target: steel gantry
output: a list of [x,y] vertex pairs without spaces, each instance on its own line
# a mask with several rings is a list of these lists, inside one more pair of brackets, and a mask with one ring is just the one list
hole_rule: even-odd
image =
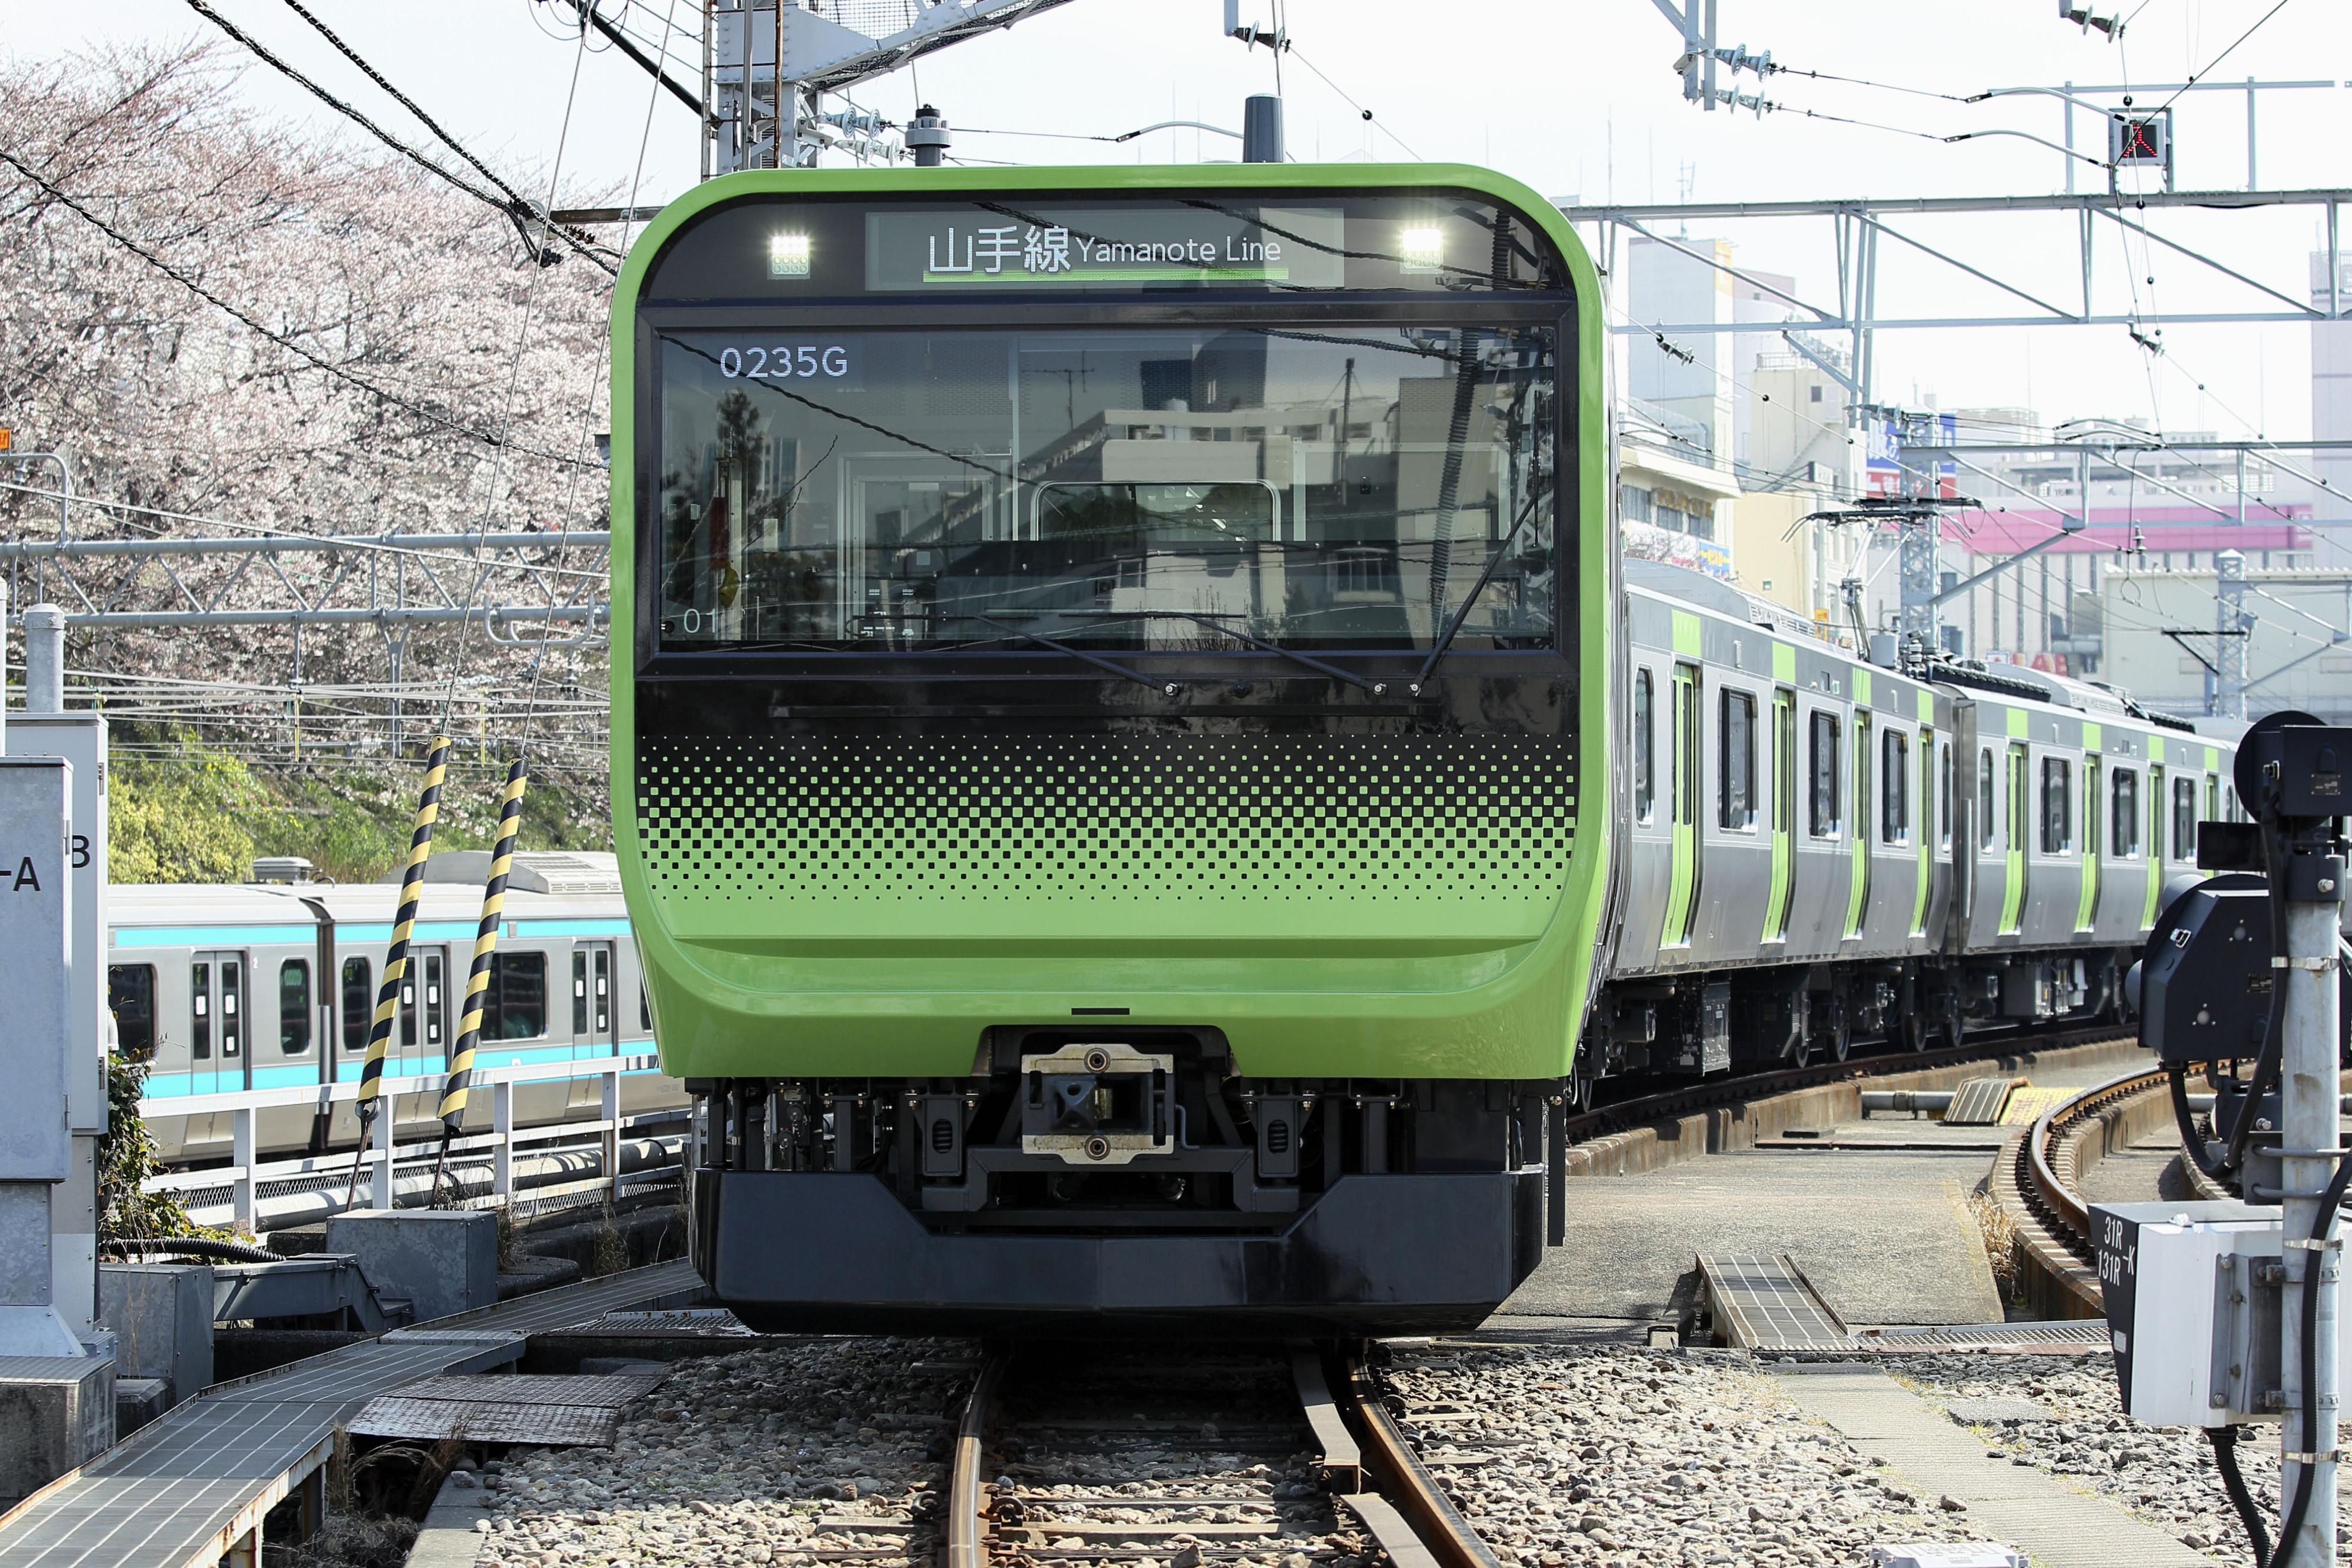
[[[1627,234],[1647,239],[1730,277],[1786,305],[1793,314],[1784,324],[1748,319],[1664,321],[1614,319],[1613,333],[1640,337],[1768,332],[1782,326],[1847,340],[1853,370],[1834,372],[1860,405],[1872,404],[1873,339],[1877,331],[2051,327],[2144,327],[2181,323],[2312,323],[2346,318],[2339,217],[2352,188],[2196,191],[1593,205],[1565,198],[1557,204],[1570,221],[1597,229],[1595,250],[1615,293],[1621,242]],[[1820,303],[1784,283],[1755,276],[1675,233],[1694,221],[1726,225],[1794,220],[1825,224],[1837,265],[1835,300]],[[2273,257],[2282,275],[2260,277],[2155,225],[2154,214],[2247,211],[2310,211],[2324,233],[2326,283],[2315,288],[2299,250]],[[2250,297],[2237,308],[2116,308],[2101,301],[2096,269],[2099,234],[2133,238],[2179,256]],[[1879,249],[1883,238],[1927,258],[1941,272],[1974,279],[2000,296],[2007,308],[1900,313],[1881,310]],[[2012,220],[2053,214],[2071,219],[2072,256],[2063,279],[2043,263],[2031,275],[2021,264],[2035,247],[2019,244]],[[1921,236],[1906,219],[1967,217],[1981,251],[1967,256]]]

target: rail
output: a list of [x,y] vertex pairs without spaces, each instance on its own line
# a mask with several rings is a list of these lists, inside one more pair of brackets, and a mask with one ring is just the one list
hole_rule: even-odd
[[[1360,1342],[1344,1346],[1298,1350],[1292,1361],[1293,1378],[1306,1420],[1321,1449],[1320,1470],[1334,1498],[1365,1525],[1394,1568],[1502,1568],[1501,1560],[1459,1513],[1403,1435],[1389,1409]],[[989,1568],[990,1498],[986,1447],[1012,1358],[1006,1351],[988,1354],[960,1413],[950,1457],[944,1568]]]
[[2169,1120],[2168,1074],[2159,1070],[2135,1071],[2081,1091],[2053,1105],[2011,1142],[1997,1162],[1991,1184],[1995,1198],[2011,1216],[2026,1275],[2023,1284],[2034,1305],[2051,1316],[2096,1317],[2104,1312],[2088,1207],[2078,1191],[2084,1155],[2095,1139],[2103,1151],[2121,1125],[2124,1138],[2138,1135],[2143,1119],[2159,1111]]
[[[664,1158],[648,1146],[625,1150],[624,1136],[686,1124],[685,1106],[624,1116],[620,1111],[621,1079],[633,1073],[658,1071],[658,1059],[649,1053],[478,1070],[474,1088],[491,1098],[491,1128],[450,1139],[447,1153],[453,1167],[479,1169],[488,1155],[487,1201],[503,1207],[520,1189],[548,1198],[603,1188],[616,1199],[629,1186],[669,1179],[675,1140],[658,1139]],[[232,1120],[229,1164],[170,1171],[142,1180],[145,1192],[186,1194],[230,1191],[227,1202],[192,1206],[191,1218],[254,1232],[270,1199],[260,1192],[265,1186],[290,1184],[313,1189],[300,1195],[303,1219],[341,1211],[354,1163],[352,1148],[268,1162],[256,1159],[256,1113],[272,1108],[308,1107],[323,1115],[357,1099],[359,1082],[155,1098],[139,1103],[142,1117],[226,1115]],[[386,1109],[378,1118],[376,1138],[359,1163],[364,1177],[352,1207],[394,1207],[403,1187],[429,1186],[429,1177],[401,1176],[399,1167],[428,1166],[441,1156],[440,1123],[434,1119],[429,1136],[401,1144],[397,1105],[402,1095],[439,1095],[444,1077],[436,1073],[380,1081]],[[517,1086],[584,1080],[598,1082],[597,1115],[516,1127],[513,1100]],[[571,1180],[568,1155],[593,1154],[593,1175]],[[540,1169],[530,1168],[533,1151],[539,1151]]]

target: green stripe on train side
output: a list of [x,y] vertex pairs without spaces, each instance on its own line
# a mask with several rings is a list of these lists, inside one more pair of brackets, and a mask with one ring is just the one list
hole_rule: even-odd
[[2081,862],[2078,873],[2078,911],[2075,929],[2079,932],[2092,929],[2101,884],[2102,861],[2100,792],[2103,781],[2103,768],[2099,753],[2103,737],[2100,725],[2086,722],[2082,725],[2082,747],[2086,754],[2083,762],[2083,792]]
[[[1793,818],[1795,810],[1795,692],[1784,689],[1775,691],[1772,703],[1773,770],[1769,826],[1771,855],[1770,881],[1761,936],[1762,941],[1786,940],[1788,922],[1788,898],[1791,873]],[[1776,678],[1793,681],[1794,649],[1775,643],[1774,663]]]
[[1796,678],[1796,649],[1791,645],[1776,642],[1772,645],[1772,668],[1775,680],[1784,684],[1793,685]]
[[[1670,798],[1672,863],[1669,891],[1660,940],[1663,947],[1686,945],[1689,940],[1695,904],[1698,765],[1696,739],[1700,727],[1696,668],[1678,662],[1673,670],[1670,716],[1672,770]],[[1693,653],[1696,657],[1699,622],[1696,618],[1676,611],[1675,631],[1678,652],[1684,640],[1684,622],[1689,622]]]
[[1871,778],[1870,716],[1863,706],[1869,699],[1870,675],[1859,669],[1853,674],[1856,701],[1853,737],[1852,798],[1849,813],[1850,883],[1848,906],[1843,936],[1848,940],[1860,936],[1868,904],[1871,842],[1871,812],[1869,783]]
[[1918,863],[1916,890],[1910,934],[1916,937],[1924,936],[1932,873],[1932,837],[1936,817],[1935,789],[1938,779],[1937,769],[1934,695],[1930,688],[1922,687],[1914,692],[1919,726],[1916,767],[1919,783],[1915,793],[1919,817],[1914,827]]
[[2006,710],[2007,735],[2013,738],[2023,739],[2029,737],[2028,714],[2022,708],[2011,708]]
[[1694,659],[1702,658],[1703,642],[1703,626],[1700,618],[1695,614],[1675,609],[1672,612],[1674,652],[1679,656]]
[[[2025,746],[2012,739],[2006,747],[2003,758],[2003,810],[2006,833],[2003,905],[1999,929],[2001,934],[2016,934],[2020,927],[2025,884],[2026,827],[2023,802],[2029,753]],[[2025,716],[2013,710],[2009,716],[2012,734],[2021,731]]]

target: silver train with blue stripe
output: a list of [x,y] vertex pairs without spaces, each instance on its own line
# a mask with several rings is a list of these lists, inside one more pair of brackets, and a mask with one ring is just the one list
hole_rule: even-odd
[[2021,667],[1939,662],[1910,674],[1871,665],[1782,608],[1685,570],[1632,559],[1627,568],[1614,867],[1604,954],[1607,976],[1576,1065],[1580,1101],[1599,1079],[1627,1072],[1702,1073],[1843,1056],[1860,1040],[1920,1050],[1958,1042],[1969,1030],[2116,1015],[2123,977],[2156,918],[2162,883],[2194,866],[2197,821],[2239,813],[2230,781],[2234,741],[2142,708],[2114,690]]
[[[148,1066],[149,1124],[163,1157],[175,1163],[227,1157],[231,1150],[228,1113],[170,1113],[170,1101],[243,1091],[310,1089],[360,1079],[398,893],[397,883],[254,883],[236,885],[119,884],[110,889],[109,993],[120,1052]],[[654,1050],[639,971],[613,854],[524,853],[515,856],[476,1061],[478,1069],[576,1061],[583,1072]],[[388,1078],[429,1078],[434,1089],[395,1096],[403,1139],[428,1134],[456,1031],[478,916],[488,852],[451,852],[431,856],[385,1071]],[[323,1093],[261,1109],[256,1125],[257,1151],[267,1157],[352,1147],[357,1129],[349,1100],[331,1105]],[[599,1114],[599,1086],[589,1077],[517,1085],[515,1120],[530,1126]],[[647,1070],[623,1080],[624,1114],[686,1103],[680,1084]],[[491,1096],[477,1093],[467,1113],[468,1130],[488,1129]]]

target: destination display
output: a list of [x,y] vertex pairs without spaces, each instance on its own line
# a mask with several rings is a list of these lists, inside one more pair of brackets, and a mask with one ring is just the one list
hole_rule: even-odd
[[1164,205],[1082,208],[982,204],[870,211],[866,216],[866,288],[882,292],[1036,287],[1132,290],[1139,287],[1269,286],[1330,290],[1345,285],[1346,215],[1337,207],[1257,207],[1203,203]]

